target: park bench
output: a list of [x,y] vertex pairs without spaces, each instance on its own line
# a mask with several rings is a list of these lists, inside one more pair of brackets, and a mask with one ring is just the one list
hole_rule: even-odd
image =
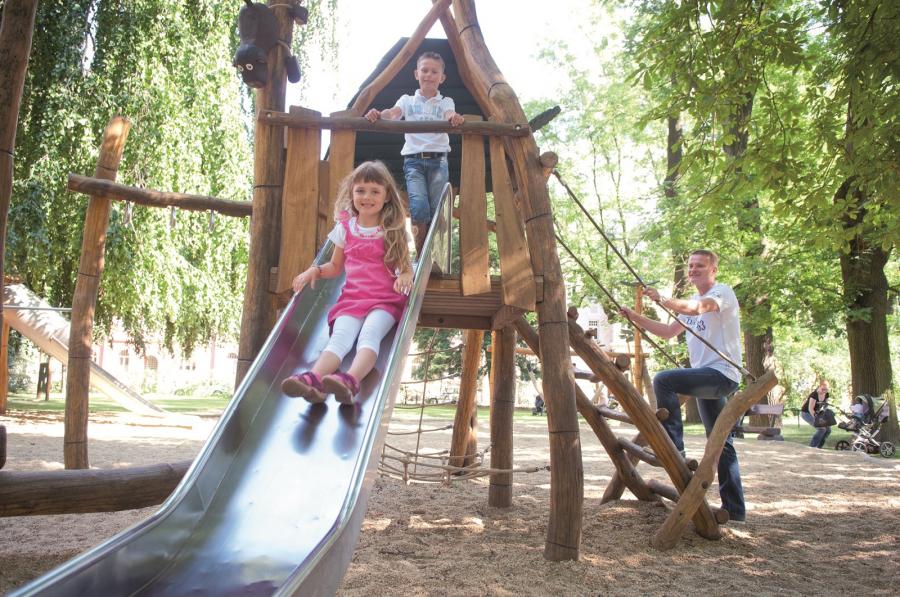
[[[767,404],[762,403],[752,405],[744,414],[738,424],[734,429],[736,436],[741,438],[745,434],[754,433],[758,434],[757,439],[762,440],[770,440],[783,441],[784,439],[781,433],[781,429],[778,425],[779,419],[782,415],[784,410],[784,404]],[[744,419],[748,416],[754,415],[760,415],[768,417],[768,426],[744,425]]]

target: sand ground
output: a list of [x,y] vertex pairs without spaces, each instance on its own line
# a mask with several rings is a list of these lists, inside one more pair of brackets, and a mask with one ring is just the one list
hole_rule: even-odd
[[[624,500],[604,505],[598,502],[614,468],[588,426],[582,425],[585,489],[581,558],[578,562],[549,563],[542,556],[548,514],[550,477],[547,471],[516,475],[512,509],[487,507],[487,479],[442,484],[416,484],[382,476],[375,484],[356,552],[338,593],[345,596],[405,595],[678,595],[682,594],[897,595],[900,584],[900,461],[753,439],[737,440],[749,510],[747,523],[726,527],[722,541],[706,541],[689,530],[675,549],[660,553],[649,546],[650,538],[665,519],[665,506],[635,501],[627,492]],[[10,590],[151,514],[153,508],[115,513],[0,518],[0,591]],[[161,425],[133,415],[106,415],[91,420],[91,466],[102,468],[183,460],[195,456],[214,423],[203,419],[192,428]],[[62,421],[55,415],[0,416],[10,435],[6,470],[50,470],[62,468]],[[541,416],[516,420],[515,439],[516,466],[540,467],[549,463],[546,421]],[[438,451],[448,447],[450,431],[422,434],[423,447]],[[413,430],[418,424],[417,415],[397,412],[391,430]],[[688,438],[689,455],[702,455],[702,438]],[[416,436],[398,436],[387,441],[403,446],[414,444]],[[644,465],[639,470],[647,478],[663,476]],[[425,419],[425,427],[440,427],[448,422]],[[482,444],[487,441],[486,420],[479,431]]]

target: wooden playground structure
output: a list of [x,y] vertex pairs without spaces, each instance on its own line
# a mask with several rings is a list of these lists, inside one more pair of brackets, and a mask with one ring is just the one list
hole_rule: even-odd
[[[103,265],[104,242],[112,200],[125,200],[148,206],[169,206],[251,218],[251,244],[238,359],[238,381],[246,373],[275,321],[294,275],[312,261],[331,226],[330,218],[338,182],[360,161],[357,136],[368,131],[399,136],[407,132],[442,131],[461,138],[461,172],[458,192],[459,272],[431,276],[418,325],[466,330],[462,378],[451,447],[451,462],[464,467],[471,461],[478,361],[484,333],[492,334],[491,469],[512,469],[516,339],[522,339],[541,359],[550,443],[550,516],[543,554],[549,561],[579,559],[584,485],[578,415],[585,418],[615,465],[616,474],[605,490],[603,501],[617,500],[627,489],[642,501],[671,500],[675,505],[651,542],[660,550],[674,546],[690,521],[703,538],[718,539],[728,514],[707,504],[706,498],[724,442],[742,414],[777,384],[770,370],[732,398],[718,420],[700,462],[684,459],[660,424],[670,413],[653,408],[610,356],[575,322],[578,313],[567,309],[565,283],[560,266],[547,185],[557,156],[540,152],[519,101],[492,58],[479,27],[473,0],[435,0],[422,21],[381,73],[364,87],[347,110],[326,115],[301,107],[285,108],[284,46],[271,48],[269,84],[256,92],[257,119],[252,203],[141,189],[114,182],[130,127],[126,118],[114,117],[108,126],[93,177],[70,175],[69,190],[90,195],[72,314],[66,404],[64,461],[68,470],[47,479],[1,472],[0,515],[35,513],[62,484],[96,480],[84,501],[109,502],[108,472],[80,470],[88,468],[88,385],[93,316]],[[397,121],[368,122],[363,116],[379,92],[413,64],[428,31],[439,21],[443,27],[455,72],[477,103],[480,114],[467,114],[464,125]],[[623,407],[624,412],[595,406],[574,382],[569,350],[574,350]],[[512,506],[512,473],[492,473],[488,501],[494,507]],[[644,481],[636,468],[640,461],[663,468],[673,485]],[[184,464],[140,470],[139,479],[176,479]],[[500,258],[500,277],[490,276],[488,249],[490,234],[495,236]],[[632,423],[639,433],[633,438],[617,437],[608,419]],[[289,45],[294,22],[274,7]],[[322,130],[332,131],[327,160],[321,160]],[[488,182],[493,194],[495,221],[488,221]],[[535,328],[524,318],[529,311],[538,314]],[[30,503],[32,512],[22,512],[21,503]]]

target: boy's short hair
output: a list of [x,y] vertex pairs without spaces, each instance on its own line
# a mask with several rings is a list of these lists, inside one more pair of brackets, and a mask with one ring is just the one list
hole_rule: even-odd
[[690,255],[700,255],[707,256],[711,265],[717,268],[719,259],[718,255],[714,252],[710,250],[704,249],[696,249],[691,251]]
[[421,61],[425,59],[431,59],[436,61],[440,63],[442,70],[444,70],[446,66],[444,60],[440,54],[436,52],[431,51],[427,51],[418,56],[416,63],[417,68]]

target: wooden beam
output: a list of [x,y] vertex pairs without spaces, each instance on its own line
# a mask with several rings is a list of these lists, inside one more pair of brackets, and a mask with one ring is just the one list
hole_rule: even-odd
[[8,401],[9,364],[8,361],[8,340],[10,327],[5,318],[0,325],[0,355],[0,415],[6,414]]
[[[492,332],[492,374],[493,378],[490,415],[490,466],[494,469],[513,469],[513,418],[515,407],[516,370],[514,349],[516,341],[516,330],[510,327]],[[506,508],[512,506],[512,490],[513,474],[508,472],[490,474],[489,491],[489,505],[493,507]]]
[[556,153],[548,151],[541,154],[539,158],[542,168],[542,172],[545,180],[548,180],[558,162],[558,157]]
[[318,208],[316,232],[316,244],[317,250],[323,246],[328,234],[333,229],[333,203],[336,197],[329,195],[330,176],[330,162],[325,160],[319,160],[319,189]]
[[[551,484],[550,499],[551,508],[544,550],[545,558],[556,561],[578,559],[580,547],[584,481],[574,379],[571,375],[568,353],[568,328],[565,322],[566,294],[558,257],[546,181],[543,176],[533,135],[507,140],[513,148],[513,163],[528,205],[527,238],[534,277],[544,276],[545,291],[537,304],[542,350],[544,396],[548,407],[548,426],[550,434]],[[492,119],[500,122],[515,123],[527,121],[518,99],[500,72],[484,41],[472,0],[453,0],[453,10],[464,52],[469,56],[473,77],[486,93],[495,109]]]
[[[89,467],[87,436],[89,401],[90,367],[94,313],[104,262],[105,243],[111,207],[109,199],[91,196],[85,216],[80,261],[72,304],[67,371],[66,404],[64,426],[64,460],[66,469],[84,469]],[[130,128],[130,122],[122,116],[116,116],[111,119],[105,130],[94,178],[115,180]]]
[[491,331],[491,318],[474,315],[440,314],[421,312],[418,322],[418,327],[445,329]]
[[744,390],[731,398],[719,415],[708,437],[703,457],[697,470],[684,490],[680,492],[680,498],[662,526],[658,531],[651,542],[654,547],[663,550],[674,547],[696,510],[703,504],[707,490],[715,477],[717,464],[725,443],[734,426],[746,410],[776,385],[778,381],[771,368]]
[[450,0],[437,0],[401,49],[394,57],[385,69],[368,85],[359,93],[351,109],[352,113],[361,117],[370,106],[375,97],[389,82],[393,80],[400,71],[413,56],[440,15],[445,12],[451,4]]
[[[490,219],[486,219],[486,226],[488,231],[491,232],[496,233],[496,222]],[[453,217],[458,220],[462,219],[461,218],[461,214],[458,206],[453,208]]]
[[401,134],[416,133],[442,133],[466,136],[472,135],[521,137],[531,133],[527,124],[494,122],[478,120],[470,120],[470,115],[462,125],[453,126],[447,121],[442,120],[428,121],[382,120],[371,122],[364,117],[335,115],[328,117],[270,111],[260,111],[258,121],[262,124],[292,128],[307,128],[323,130],[342,130]]
[[465,339],[459,395],[452,434],[448,465],[462,467],[469,466],[474,463],[474,455],[477,449],[477,406],[476,401],[478,377],[478,372],[480,365],[484,332],[480,330],[467,330]]
[[509,325],[524,314],[525,310],[507,305],[503,305],[492,317],[492,321],[491,325],[493,330],[501,329]]
[[660,462],[652,452],[645,450],[645,447],[637,444],[623,437],[619,437],[618,440],[619,445],[627,452],[636,458],[653,466],[658,467],[662,466]]
[[[317,251],[317,231],[319,204],[319,160],[321,149],[321,132],[314,129],[291,129],[286,132],[288,140],[285,169],[285,177],[281,205],[281,237],[277,284],[270,291],[280,294],[290,291],[293,278],[309,266],[313,261]],[[318,113],[294,106],[290,108],[292,114]]]
[[[446,10],[440,14],[439,19],[443,28],[452,53],[456,59],[457,69],[465,86],[470,92],[486,118],[491,118],[494,113],[494,109],[486,89],[482,88],[473,73],[473,69],[470,63],[470,58],[463,46],[455,20],[450,11]],[[433,4],[438,0],[432,0]]]
[[212,211],[222,215],[236,217],[249,217],[252,213],[252,202],[227,200],[212,197],[172,192],[166,192],[140,188],[126,185],[107,180],[70,173],[68,179],[68,190],[86,194],[107,200],[129,201],[138,204],[153,207],[171,207],[191,211]]
[[501,142],[493,137],[489,140],[493,185],[493,194],[497,225],[497,236],[504,304],[516,307],[528,311],[533,311],[535,307],[535,299],[532,268],[521,212],[516,206],[511,183],[507,172],[505,151]]
[[[327,211],[329,222],[333,219],[334,209],[341,183],[354,169],[356,142],[356,132],[351,130],[336,130],[332,132],[331,137],[328,160],[329,166],[329,181],[327,186],[328,198]],[[332,113],[332,116],[349,114],[348,110]]]
[[120,511],[147,507],[163,502],[175,488],[189,468],[191,460],[175,463],[123,468],[51,471],[0,471],[0,517]]
[[[490,281],[487,220],[487,204],[485,180],[484,140],[483,136],[464,136],[462,140],[462,162],[458,213],[460,213],[459,224],[460,259],[462,292],[466,296],[483,293],[490,290]],[[481,116],[467,115],[467,120],[480,120]]]

